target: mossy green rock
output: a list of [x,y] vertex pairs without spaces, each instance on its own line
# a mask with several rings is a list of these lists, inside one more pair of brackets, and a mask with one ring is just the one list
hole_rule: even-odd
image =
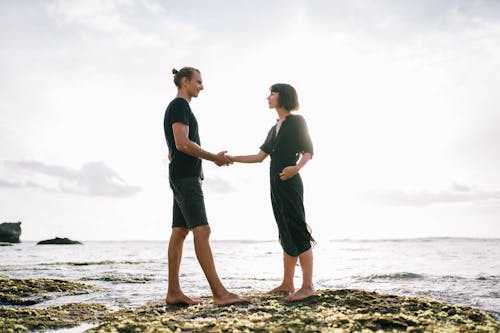
[[[37,309],[25,306],[38,303],[50,298],[50,293],[60,293],[64,295],[73,295],[87,293],[98,289],[92,286],[76,282],[54,279],[32,278],[34,279],[16,279],[0,275],[0,305],[14,305],[17,307],[0,307],[0,332],[27,332],[35,330],[40,331],[65,327],[72,327],[77,325],[84,321],[89,322],[96,321],[104,313],[108,311],[107,307],[101,304],[89,303],[71,303],[58,306]],[[25,305],[21,307],[18,305]]]
[[104,305],[92,303],[70,303],[63,305],[40,309],[26,308],[0,308],[0,332],[10,333],[15,332],[43,331],[47,329],[55,329],[76,326],[82,322],[96,322],[98,319],[107,309]]
[[[210,298],[204,297],[201,304],[187,307],[175,306],[166,306],[161,302],[152,302],[140,307],[124,309],[112,312],[103,305],[92,303],[72,303],[46,308],[16,307],[0,308],[0,332],[18,332],[41,331],[76,326],[83,322],[95,323],[95,327],[85,331],[91,333],[134,332],[255,332],[263,333],[268,332],[333,332],[337,333],[352,332],[500,332],[500,323],[488,314],[475,309],[414,297],[388,295],[360,290],[323,290],[307,300],[293,303],[284,302],[281,295],[253,294],[251,303],[222,307],[216,306]],[[44,298],[47,293],[56,292],[71,294],[87,292],[94,288],[81,283],[50,279],[13,279],[0,275],[0,301],[4,304],[17,305],[27,305],[35,297]]]
[[0,305],[31,305],[43,301],[49,297],[46,293],[63,293],[67,295],[74,295],[87,293],[96,290],[96,288],[82,283],[55,279],[33,278],[35,279],[15,279],[0,275]]
[[215,306],[208,297],[199,305],[187,307],[166,307],[160,303],[153,303],[134,309],[126,309],[102,316],[103,324],[86,332],[95,333],[128,332],[287,332],[431,332],[500,332],[500,323],[489,315],[481,311],[421,298],[387,295],[359,290],[325,290],[319,292],[314,296],[301,302],[289,303],[282,301],[281,297],[262,294],[252,296],[252,303],[222,307]]

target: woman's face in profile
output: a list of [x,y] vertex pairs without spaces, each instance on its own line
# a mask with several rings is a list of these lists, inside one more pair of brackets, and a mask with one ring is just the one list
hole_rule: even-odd
[[278,106],[278,102],[279,94],[278,92],[270,92],[270,94],[267,98],[270,110],[271,109],[273,109],[277,107]]

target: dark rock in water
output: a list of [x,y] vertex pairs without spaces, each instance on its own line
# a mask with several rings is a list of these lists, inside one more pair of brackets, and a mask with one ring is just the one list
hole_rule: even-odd
[[82,244],[81,242],[72,240],[67,238],[63,238],[55,237],[57,238],[46,240],[44,240],[37,243],[37,245],[56,244],[68,245],[77,244]]
[[12,246],[12,243],[8,242],[0,242],[0,246]]
[[19,243],[20,243],[21,227],[20,228],[21,222],[15,222],[13,223],[9,222],[5,222],[0,224],[0,242]]

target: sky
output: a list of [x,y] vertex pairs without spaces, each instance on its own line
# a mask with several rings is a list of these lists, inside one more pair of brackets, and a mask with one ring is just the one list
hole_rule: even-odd
[[[230,154],[256,154],[278,115],[267,107],[266,98],[272,83],[287,82],[297,89],[301,106],[298,112],[306,119],[315,149],[315,156],[301,172],[304,183],[306,217],[316,239],[373,239],[431,237],[500,237],[500,56],[500,2],[483,0],[370,1],[366,0],[340,1],[300,0],[254,1],[55,0],[51,1],[0,1],[0,222],[22,221],[22,240],[40,240],[57,236],[83,240],[168,240],[171,224],[172,196],[168,181],[167,148],[162,127],[165,108],[177,93],[170,70],[190,65],[201,70],[205,89],[190,104],[199,122],[202,147],[214,153],[227,149]],[[268,173],[269,159],[258,164],[218,167],[206,160],[203,164],[206,179],[203,185],[212,239],[277,240],[277,231],[270,202]]]

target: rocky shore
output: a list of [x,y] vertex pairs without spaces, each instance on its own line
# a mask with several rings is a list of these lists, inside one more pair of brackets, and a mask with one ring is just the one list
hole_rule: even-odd
[[287,303],[281,300],[282,296],[271,296],[260,293],[251,293],[252,303],[220,307],[214,305],[210,298],[204,297],[199,305],[187,307],[177,306],[166,306],[160,302],[152,302],[139,307],[113,311],[101,304],[89,303],[73,303],[47,308],[33,308],[26,305],[42,301],[56,292],[66,294],[91,292],[96,289],[89,285],[76,282],[46,279],[14,279],[0,276],[0,332],[18,332],[41,331],[76,326],[82,323],[93,323],[92,327],[86,331],[95,333],[130,332],[331,332],[500,332],[500,323],[488,314],[478,310],[422,298],[389,295],[353,289],[329,290],[321,290],[314,296],[304,301],[295,303]]
[[103,305],[99,304],[75,303],[71,303],[53,307],[43,308],[33,308],[28,306],[40,303],[49,299],[60,296],[81,294],[93,292],[98,290],[98,288],[88,285],[80,283],[55,279],[46,279],[42,278],[32,279],[15,279],[0,275],[0,332],[19,332],[42,331],[49,329],[55,329],[76,326],[82,322],[91,321],[97,321],[100,316],[110,311]]

